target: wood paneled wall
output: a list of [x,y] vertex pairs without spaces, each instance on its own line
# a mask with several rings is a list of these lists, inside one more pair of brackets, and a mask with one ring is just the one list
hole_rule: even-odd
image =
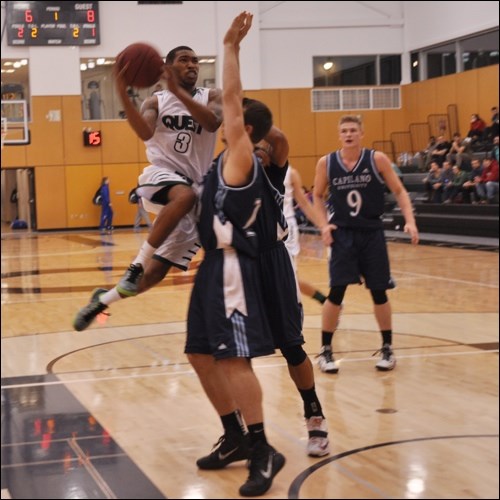
[[[109,176],[113,205],[115,213],[114,222],[115,227],[133,224],[136,207],[128,203],[127,195],[147,161],[143,144],[124,120],[82,121],[80,96],[40,96],[32,98],[30,130],[31,144],[24,146],[5,146],[2,152],[2,168],[16,168],[31,167],[35,168],[37,230],[98,227],[100,209],[91,204],[91,199],[103,176]],[[468,131],[471,113],[479,113],[489,125],[491,106],[498,106],[499,67],[496,65],[407,85],[402,87],[402,107],[398,110],[362,111],[365,124],[364,144],[369,148],[374,141],[389,140],[391,133],[408,131],[410,123],[425,122],[429,114],[446,113],[448,104],[458,105],[460,131],[464,136]],[[276,125],[286,132],[290,142],[290,161],[301,173],[305,187],[311,187],[316,163],[321,156],[338,147],[337,122],[344,112],[311,112],[311,88],[295,89],[248,91],[246,95],[266,102],[273,112]],[[83,147],[82,132],[88,127],[102,132],[102,147]],[[61,121],[49,121],[49,111],[61,110]],[[219,139],[216,150],[223,149]]]

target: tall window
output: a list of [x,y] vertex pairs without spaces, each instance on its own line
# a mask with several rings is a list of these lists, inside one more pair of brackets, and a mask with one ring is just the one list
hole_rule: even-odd
[[450,74],[456,73],[456,62],[455,43],[443,45],[430,50],[427,54],[427,77],[430,78],[438,77]]

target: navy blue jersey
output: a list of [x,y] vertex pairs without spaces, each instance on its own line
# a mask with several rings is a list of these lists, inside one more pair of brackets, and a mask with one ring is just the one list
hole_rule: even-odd
[[327,173],[329,185],[329,196],[328,201],[329,209],[332,214],[331,222],[340,227],[348,227],[360,229],[374,229],[383,228],[382,216],[384,212],[385,190],[385,183],[374,162],[374,155],[375,151],[363,148],[359,159],[352,170],[348,170],[342,161],[340,150],[329,154],[327,158]]
[[222,176],[222,154],[215,159],[211,169],[205,177],[201,197],[201,211],[198,226],[199,237],[201,244],[206,251],[228,248],[233,248],[237,251],[255,257],[258,249],[257,238],[254,225],[261,205],[261,193],[266,180],[256,156],[252,157],[254,161],[253,177],[247,185],[239,187],[226,186]]
[[218,359],[238,357],[252,358],[273,353],[275,341],[271,334],[262,292],[263,286],[260,277],[257,237],[254,226],[260,206],[264,182],[266,178],[257,158],[253,157],[252,177],[246,186],[235,187],[227,186],[222,175],[223,155],[219,155],[205,179],[201,199],[201,211],[198,226],[199,235],[205,254],[196,275],[189,304],[185,353],[211,354]]
[[272,164],[265,168],[259,163],[263,176],[261,208],[257,217],[256,226],[256,230],[258,237],[259,247],[263,249],[275,244],[278,241],[286,239],[288,232],[288,228],[286,219],[283,213],[284,195],[285,189],[284,184],[284,180],[288,166],[281,168]]

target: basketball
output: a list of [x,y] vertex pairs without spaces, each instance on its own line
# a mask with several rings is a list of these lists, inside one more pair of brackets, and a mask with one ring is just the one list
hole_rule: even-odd
[[117,55],[116,62],[119,72],[128,64],[127,68],[124,74],[124,79],[127,85],[139,88],[145,88],[153,86],[160,78],[164,62],[161,56],[155,48],[146,43],[138,42],[128,46]]

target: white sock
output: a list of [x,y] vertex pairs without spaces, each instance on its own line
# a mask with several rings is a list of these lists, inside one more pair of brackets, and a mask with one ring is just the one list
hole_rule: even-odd
[[123,297],[117,292],[116,287],[99,296],[99,301],[105,305],[109,305],[122,299]]
[[142,245],[140,250],[137,256],[133,261],[134,264],[141,264],[144,268],[146,263],[150,260],[156,250],[156,248],[152,247],[146,240]]

